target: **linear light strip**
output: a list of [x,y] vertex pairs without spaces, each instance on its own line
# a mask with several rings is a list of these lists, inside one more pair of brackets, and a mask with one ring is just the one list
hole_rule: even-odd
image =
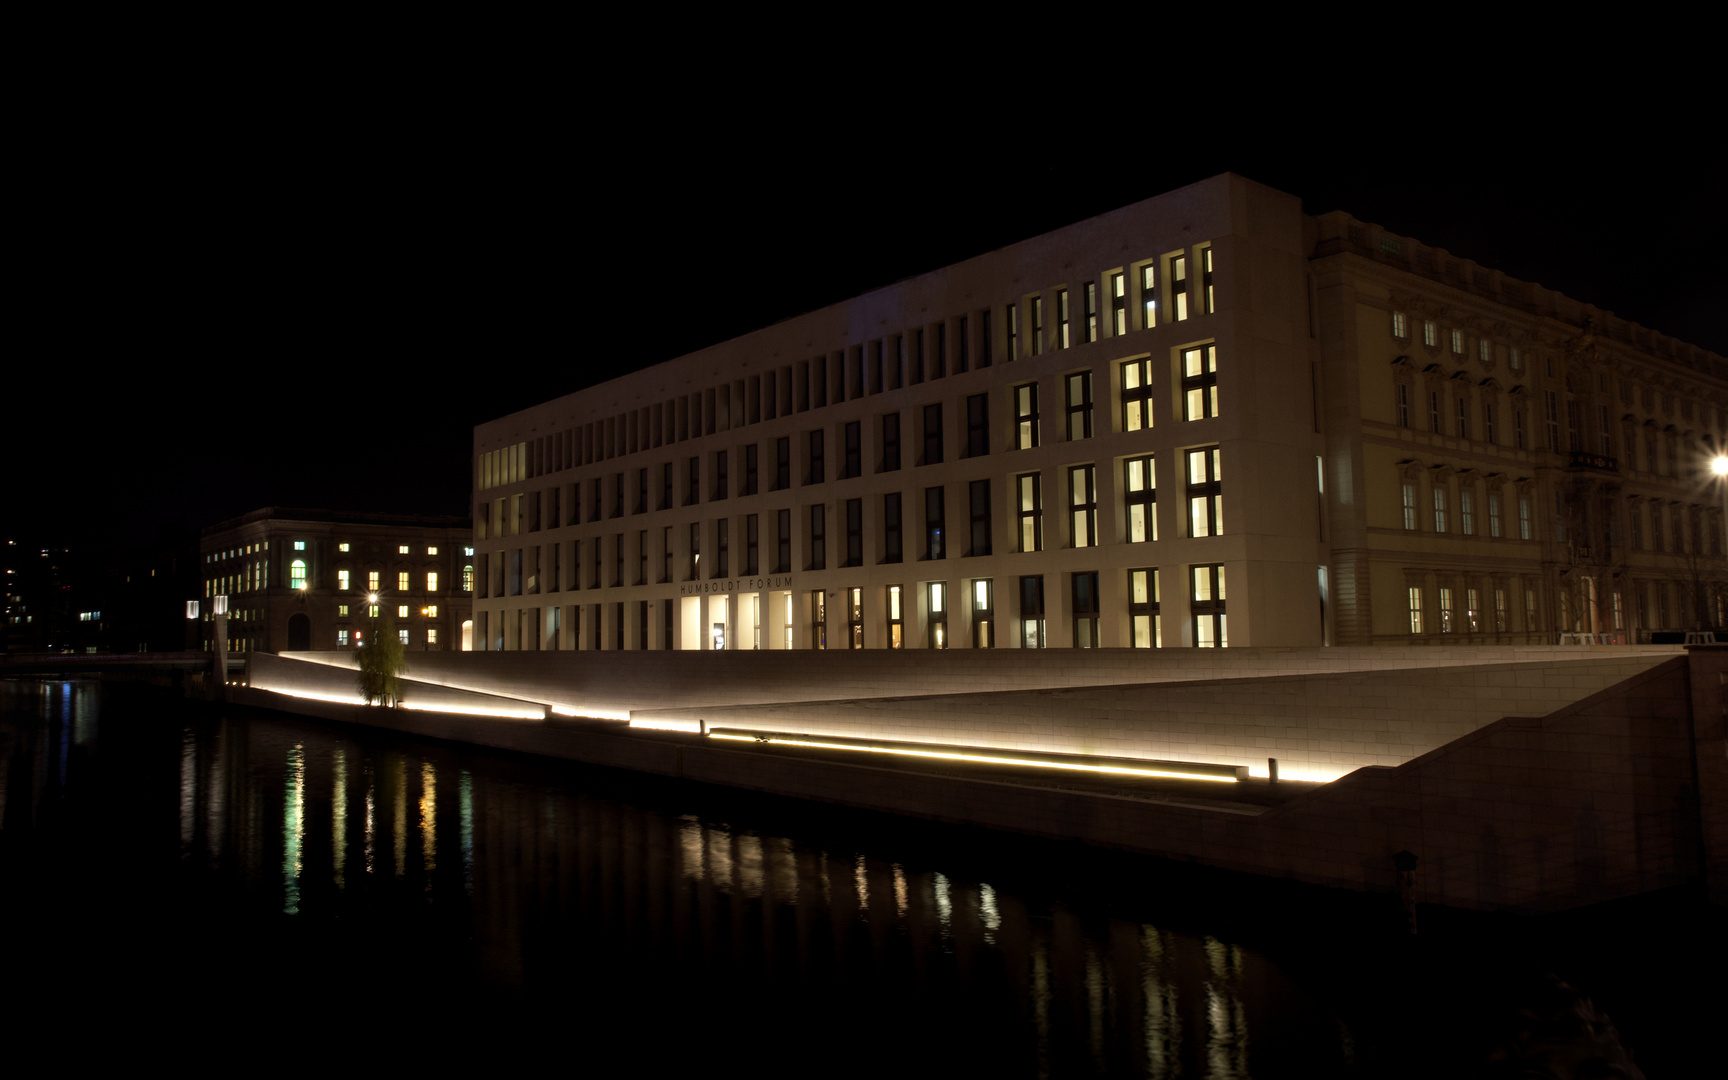
[[[897,755],[980,762],[994,764],[1030,766],[1044,768],[1168,778],[1190,779],[1234,783],[1238,781],[1235,776],[1220,776],[1163,770],[1141,769],[1119,766],[1093,765],[934,751],[929,751],[777,738],[766,738],[766,743],[829,749],[836,749]],[[721,734],[711,734],[707,737],[744,741],[759,741],[756,736]]]

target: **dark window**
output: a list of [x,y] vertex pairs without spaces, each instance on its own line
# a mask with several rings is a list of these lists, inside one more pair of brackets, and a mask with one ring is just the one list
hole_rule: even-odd
[[900,492],[884,494],[883,510],[884,532],[884,563],[899,563],[903,561],[902,535],[902,506]]
[[785,508],[777,512],[777,555],[774,573],[789,573],[791,566],[791,538],[790,511]]
[[971,519],[971,556],[988,555],[992,553],[991,541],[990,492],[988,480],[971,481],[969,496]]
[[649,650],[649,602],[641,599],[638,603],[638,641],[636,647],[640,650]]
[[611,517],[616,518],[624,516],[624,503],[625,475],[622,471],[613,476],[613,490],[614,494],[613,507]]
[[824,506],[820,504],[810,507],[810,522],[811,544],[809,569],[814,570],[825,569],[825,519]]
[[597,477],[592,481],[589,521],[593,522],[601,520],[602,501],[602,480]]
[[660,583],[670,583],[673,579],[673,530],[671,526],[664,526],[663,531],[663,571]]
[[988,411],[987,394],[977,394],[967,397],[967,457],[983,456],[989,454],[988,439]]
[[1020,615],[1022,630],[1022,648],[1043,648],[1045,644],[1045,623],[1044,586],[1042,576],[1026,576],[1020,578]]
[[729,492],[728,451],[723,450],[715,452],[715,471],[711,496],[711,500],[722,500],[727,498]]
[[[1018,358],[1018,335],[1019,325],[1017,305],[1011,304],[1005,307],[1006,361],[1012,361]],[[981,361],[980,367],[984,366]]]
[[673,462],[667,462],[663,465],[662,486],[662,491],[658,509],[663,510],[670,509],[673,504]]
[[560,515],[560,490],[556,487],[548,489],[548,528],[557,528],[562,522]]
[[862,475],[861,464],[861,421],[852,421],[845,424],[844,432],[845,440],[844,478],[854,478]]
[[1030,299],[1031,329],[1030,354],[1039,355],[1043,352],[1044,340],[1044,324],[1043,315],[1044,309],[1041,297],[1035,296]]
[[674,649],[676,641],[675,636],[675,603],[669,598],[662,601],[663,649],[668,650]]
[[1094,648],[1099,646],[1098,579],[1097,572],[1078,572],[1071,575],[1071,598],[1073,618],[1074,648]]
[[1092,393],[1091,376],[1089,372],[1079,372],[1066,377],[1067,392],[1068,438],[1074,440],[1089,438],[1093,435],[1092,414]]
[[[947,339],[946,326],[942,325],[937,328],[935,335],[935,357],[932,378],[940,378],[945,377],[947,364]],[[965,317],[961,317],[962,324]]]
[[614,548],[614,576],[612,586],[617,587],[624,585],[625,538],[623,533],[619,533],[615,535]]
[[882,416],[883,471],[896,471],[900,469],[900,417],[898,413],[892,413]]
[[940,486],[926,488],[925,527],[926,537],[925,558],[934,560],[944,558],[945,554],[944,542],[945,520],[944,488]]
[[783,437],[776,440],[776,473],[774,490],[784,490],[790,487],[790,437]]
[[806,484],[818,484],[823,482],[825,478],[824,445],[824,432],[819,429],[808,433],[809,459],[809,474]]
[[684,506],[696,505],[700,499],[700,456],[689,458],[687,465],[687,487]]
[[634,513],[639,514],[647,512],[648,506],[648,496],[647,467],[637,469],[638,480],[637,489],[637,496]]
[[638,530],[637,535],[638,565],[637,585],[643,585],[648,584],[647,570],[648,560],[648,530]]
[[924,419],[924,455],[921,464],[928,465],[941,463],[944,459],[943,454],[942,405],[938,403],[925,406],[923,411]]
[[725,578],[730,576],[729,569],[729,519],[721,518],[716,521],[716,553],[715,564],[710,576],[714,578]]
[[746,516],[746,546],[744,572],[747,576],[759,573],[758,553],[759,549],[758,523],[758,515],[752,514]]
[[745,472],[743,495],[756,495],[758,490],[758,445],[749,443],[744,449],[744,456]]
[[701,542],[699,522],[692,522],[689,527],[689,550],[690,554],[686,580],[697,580],[699,576],[699,566]]
[[862,566],[863,535],[862,530],[862,499],[851,499],[846,501],[846,513],[847,547],[846,566]]

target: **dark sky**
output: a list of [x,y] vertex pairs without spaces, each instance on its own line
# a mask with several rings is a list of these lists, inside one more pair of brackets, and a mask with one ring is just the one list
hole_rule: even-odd
[[[642,107],[609,117],[584,99],[507,109],[499,99],[377,94],[364,104],[283,95],[165,110],[119,107],[95,126],[57,135],[35,166],[21,252],[30,273],[18,301],[3,428],[8,476],[0,526],[25,538],[101,548],[147,539],[165,523],[202,525],[267,504],[465,514],[473,425],[870,289],[1228,170],[1301,196],[1310,214],[1337,209],[1600,306],[1655,329],[1728,354],[1723,263],[1728,162],[1715,139],[1673,143],[1659,154],[1610,152],[1538,133],[1527,121],[1476,125],[1466,141],[1424,140],[1402,109],[1323,125],[1247,119],[1173,139],[1131,138],[1062,109],[1011,110],[1002,125],[862,102],[755,111],[751,89],[718,87],[675,114]],[[1370,133],[1394,116],[1393,140]]]

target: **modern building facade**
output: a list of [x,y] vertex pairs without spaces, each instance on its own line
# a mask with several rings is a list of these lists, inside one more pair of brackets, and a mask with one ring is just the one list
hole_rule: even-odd
[[407,648],[415,650],[468,649],[474,552],[470,520],[460,517],[429,517],[269,507],[203,529],[200,543],[202,648],[214,648],[216,597],[226,597],[228,649],[234,653],[354,649],[382,618],[389,615]]
[[1634,634],[1704,616],[1717,594],[1680,584],[1683,566],[1721,565],[1722,518],[1699,467],[1722,442],[1728,386],[1724,359],[1338,213],[1308,218],[1295,197],[1226,174],[865,295],[482,425],[475,430],[474,648],[490,650],[1204,647],[1439,642],[1552,643],[1563,629]]

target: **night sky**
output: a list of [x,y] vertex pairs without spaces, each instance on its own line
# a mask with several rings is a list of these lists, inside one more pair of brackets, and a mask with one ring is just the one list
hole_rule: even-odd
[[1226,170],[1301,196],[1310,214],[1339,209],[1727,355],[1727,160],[1718,138],[1665,144],[1659,157],[1555,139],[1524,120],[1477,122],[1466,140],[1424,139],[1402,103],[1374,115],[1310,125],[1248,118],[1179,142],[1139,137],[1107,149],[1108,129],[1047,105],[1005,113],[1013,123],[959,121],[949,109],[832,100],[755,109],[760,88],[728,87],[697,94],[677,115],[640,107],[614,117],[589,100],[518,110],[500,99],[379,92],[364,105],[283,94],[176,109],[116,106],[95,125],[58,134],[35,168],[21,254],[28,279],[18,294],[3,426],[8,467],[0,527],[22,538],[98,551],[150,539],[162,526],[206,524],[265,505],[466,514],[474,424]]

